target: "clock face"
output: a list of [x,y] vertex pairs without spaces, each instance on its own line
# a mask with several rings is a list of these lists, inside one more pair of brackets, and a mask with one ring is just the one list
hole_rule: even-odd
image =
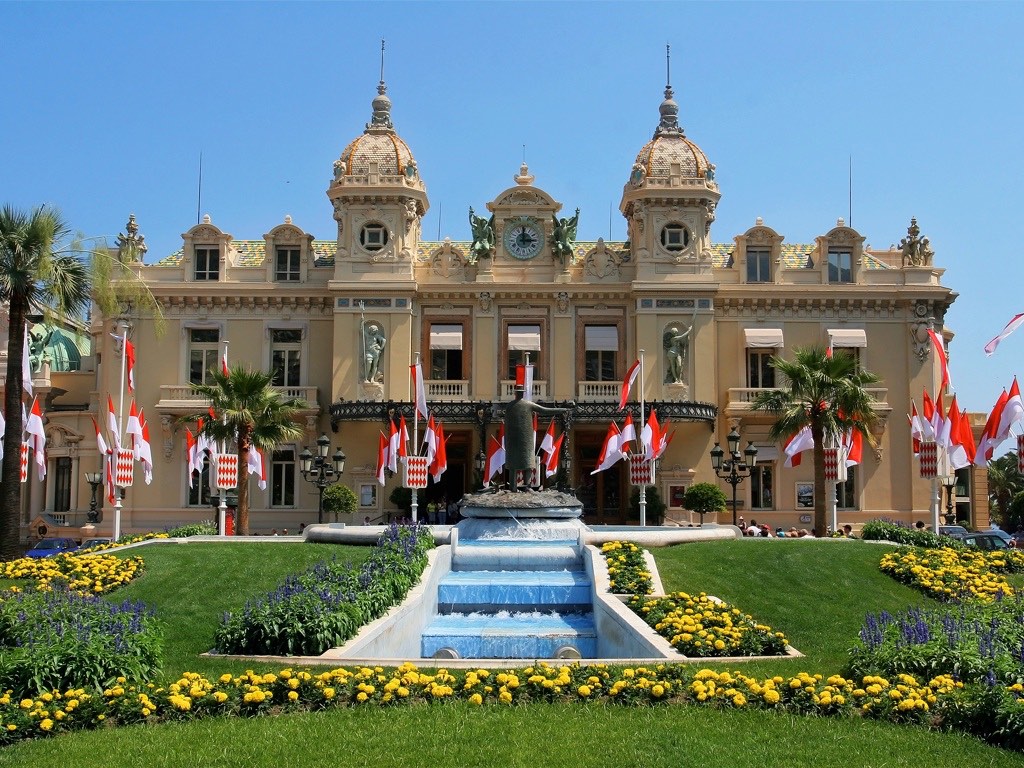
[[503,243],[506,251],[515,258],[524,260],[533,258],[540,252],[543,242],[540,227],[531,219],[523,218],[509,222],[504,231]]

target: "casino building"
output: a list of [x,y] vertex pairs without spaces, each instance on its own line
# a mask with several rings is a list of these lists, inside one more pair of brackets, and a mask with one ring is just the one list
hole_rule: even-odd
[[[638,152],[620,159],[623,183],[619,208],[628,225],[628,241],[575,240],[574,202],[555,200],[524,164],[474,217],[474,241],[426,241],[420,223],[430,204],[426,176],[395,126],[384,82],[380,82],[367,126],[333,159],[326,194],[336,226],[336,239],[317,240],[288,215],[254,239],[237,239],[210,216],[184,232],[180,250],[156,261],[131,265],[163,307],[163,328],[128,307],[121,317],[91,319],[92,351],[80,371],[56,374],[46,383],[48,428],[55,436],[50,469],[66,455],[66,484],[32,479],[24,511],[26,530],[40,511],[71,528],[81,523],[91,500],[85,474],[100,467],[90,416],[105,414],[107,393],[118,393],[122,350],[111,334],[125,327],[138,353],[136,398],[150,426],[155,466],[152,485],[137,477],[125,497],[122,528],[129,532],[212,518],[207,480],[190,488],[185,467],[185,431],[178,418],[201,407],[188,385],[203,381],[227,348],[230,361],[274,371],[276,386],[309,404],[303,412],[304,440],[280,446],[267,457],[267,488],[251,483],[251,530],[295,529],[317,519],[318,491],[300,475],[299,454],[323,433],[348,456],[342,481],[357,493],[359,509],[344,522],[383,521],[401,514],[390,497],[401,476],[376,484],[378,433],[403,412],[412,424],[410,365],[418,356],[423,365],[428,402],[447,433],[448,471],[419,495],[423,502],[478,489],[481,452],[512,395],[515,364],[530,354],[535,402],[568,407],[562,465],[591,525],[636,522],[625,463],[592,476],[609,422],[624,416],[617,410],[621,381],[634,360],[644,355],[643,398],[677,433],[658,465],[655,484],[672,520],[691,522],[679,498],[694,481],[717,482],[709,451],[735,429],[758,449],[752,476],[738,486],[738,514],[775,526],[810,528],[812,461],[787,469],[779,446],[768,441],[769,417],[751,412],[752,396],[779,383],[767,361],[801,346],[830,344],[856,355],[862,365],[879,375],[877,443],[838,487],[839,522],[856,526],[878,515],[910,522],[930,519],[931,485],[918,477],[906,415],[923,389],[936,390],[938,369],[926,330],[943,331],[945,314],[955,298],[913,220],[899,249],[868,250],[863,235],[841,220],[823,223],[812,243],[791,243],[763,220],[724,241],[713,239],[714,214],[721,195],[714,165],[684,130],[669,86],[645,142],[642,115],[634,121]],[[987,504],[970,504],[974,486],[965,475],[956,492],[957,510],[987,515]],[[143,251],[134,219],[120,240],[126,260]],[[102,527],[111,525],[111,507],[101,499]],[[878,238],[897,241],[904,233],[885,233]]]

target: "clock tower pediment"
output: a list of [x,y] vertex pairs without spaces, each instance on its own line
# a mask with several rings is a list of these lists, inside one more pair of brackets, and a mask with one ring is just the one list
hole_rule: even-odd
[[540,188],[533,186],[533,178],[524,162],[515,178],[516,185],[503,191],[487,204],[487,209],[494,215],[496,256],[499,261],[521,262],[552,255],[551,242],[553,217],[563,206]]

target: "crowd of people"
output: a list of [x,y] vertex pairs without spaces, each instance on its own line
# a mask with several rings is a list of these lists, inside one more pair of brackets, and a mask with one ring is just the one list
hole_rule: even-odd
[[[741,515],[738,521],[738,526],[743,535],[747,537],[782,538],[790,538],[819,537],[817,529],[811,529],[791,527],[787,530],[780,526],[773,530],[768,524],[759,524],[752,518],[748,524]],[[852,526],[848,524],[841,527],[835,537],[853,538]],[[834,535],[829,531],[827,535]]]

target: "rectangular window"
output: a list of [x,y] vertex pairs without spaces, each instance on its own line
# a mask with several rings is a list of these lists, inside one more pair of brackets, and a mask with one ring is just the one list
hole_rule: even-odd
[[273,454],[270,474],[271,484],[271,507],[293,507],[295,503],[296,465],[294,448],[274,450]]
[[276,249],[275,268],[275,279],[282,282],[293,281],[299,281],[301,273],[300,266],[300,249],[280,247]]
[[432,324],[430,328],[430,379],[435,380],[460,380],[464,379],[463,370],[463,326],[459,324]]
[[831,283],[852,283],[852,256],[850,252],[845,250],[831,249],[828,252],[828,281]]
[[776,388],[775,368],[770,364],[775,352],[759,349],[751,349],[747,351],[748,388]]
[[71,503],[72,461],[70,457],[57,457],[54,462],[55,466],[54,512],[65,512],[70,510]]
[[752,468],[751,477],[751,509],[773,509],[774,490],[773,475],[773,465],[769,463],[758,463]]
[[852,466],[847,469],[847,481],[836,484],[837,500],[837,509],[848,509],[852,510],[857,508],[856,489],[856,466]]
[[584,355],[585,368],[584,375],[586,381],[614,381],[618,379],[616,368],[616,357],[618,349],[618,328],[613,326],[587,325],[584,329],[585,350]]
[[359,502],[361,507],[376,507],[376,496],[377,488],[376,484],[360,484]]
[[[525,362],[526,356],[529,353],[530,362],[534,367],[535,372],[541,369],[540,347],[541,329],[539,325],[508,325],[508,342],[507,379],[515,380],[516,366]],[[541,377],[535,375],[535,379]]]
[[273,386],[294,387],[300,386],[301,374],[301,347],[302,331],[295,329],[274,329],[270,332],[272,337],[271,362],[273,373],[271,382]]
[[218,370],[219,334],[218,329],[189,329],[189,383],[201,384],[206,383],[209,377],[209,372]]
[[189,488],[188,503],[189,506],[196,506],[209,507],[211,503],[210,470],[210,464],[208,456],[204,456],[202,473],[193,473],[191,487]]
[[219,249],[215,247],[196,247],[194,252],[195,256],[195,266],[194,279],[197,281],[214,281],[219,280]]
[[766,249],[747,249],[746,253],[747,267],[747,283],[771,282],[770,265],[770,251]]

